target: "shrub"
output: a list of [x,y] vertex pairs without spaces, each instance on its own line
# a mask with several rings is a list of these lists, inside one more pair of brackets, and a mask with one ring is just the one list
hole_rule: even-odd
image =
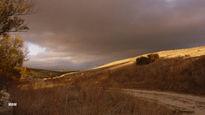
[[147,57],[143,57],[145,56],[137,58],[136,63],[138,65],[145,65],[151,63],[151,60]]
[[149,54],[148,57],[151,61],[152,62],[153,62],[159,59],[159,55],[157,54]]
[[18,75],[20,78],[21,79],[26,79],[24,78],[28,77],[28,72],[26,71],[28,71],[26,67],[15,67],[14,69],[16,70],[14,70],[16,74],[14,75]]
[[159,59],[159,55],[157,54],[150,54],[148,55],[146,56],[148,57],[143,56],[136,59],[136,65],[144,65],[149,64]]

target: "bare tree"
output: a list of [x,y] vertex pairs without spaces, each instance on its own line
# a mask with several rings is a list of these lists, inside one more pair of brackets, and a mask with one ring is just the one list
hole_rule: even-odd
[[20,32],[25,31],[29,29],[25,22],[23,18],[24,15],[27,15],[31,13],[32,11],[32,7],[33,5],[31,0],[0,0],[0,35],[2,36],[8,35],[9,32]]

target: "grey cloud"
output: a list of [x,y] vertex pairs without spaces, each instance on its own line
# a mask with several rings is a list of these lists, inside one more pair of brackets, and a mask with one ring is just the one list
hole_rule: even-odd
[[[205,35],[204,29],[205,25],[205,13],[204,15],[205,7],[205,0],[127,0],[71,0],[36,0],[36,13],[27,18],[30,26],[31,30],[23,35],[23,39],[37,44],[47,48],[53,53],[49,55],[43,54],[44,56],[35,57],[37,61],[33,62],[34,56],[29,63],[38,63],[38,60],[50,57],[58,57],[53,64],[57,68],[64,68],[66,63],[66,68],[88,68],[112,61],[129,57],[144,53],[161,50],[198,46],[201,45],[205,45],[204,37]],[[72,60],[82,62],[77,67],[77,63],[73,63]],[[62,60],[67,57],[71,57],[71,60]],[[45,59],[44,64],[50,66]],[[60,51],[63,55],[56,54]],[[38,64],[41,65],[42,62]]]

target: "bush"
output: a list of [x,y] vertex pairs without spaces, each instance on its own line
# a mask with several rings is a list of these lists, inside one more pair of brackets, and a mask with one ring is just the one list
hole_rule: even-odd
[[157,54],[150,54],[148,55],[146,56],[148,57],[143,56],[136,59],[136,65],[144,65],[149,64],[159,59],[159,55]]
[[25,67],[17,67],[13,68],[16,70],[14,70],[16,77],[17,75],[19,80],[19,78],[22,79],[26,79],[24,78],[28,77],[28,75],[27,68]]
[[138,65],[145,65],[151,63],[151,60],[147,57],[143,57],[145,56],[137,58],[136,63]]
[[148,57],[149,58],[151,62],[153,62],[159,59],[159,55],[157,54],[149,54]]

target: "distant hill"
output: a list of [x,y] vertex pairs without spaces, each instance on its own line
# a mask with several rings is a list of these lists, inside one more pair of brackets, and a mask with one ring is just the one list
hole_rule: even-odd
[[43,78],[54,77],[59,76],[66,73],[73,72],[71,71],[56,71],[46,70],[40,69],[28,68],[27,71],[26,75],[27,74],[26,80],[27,79],[36,79]]

